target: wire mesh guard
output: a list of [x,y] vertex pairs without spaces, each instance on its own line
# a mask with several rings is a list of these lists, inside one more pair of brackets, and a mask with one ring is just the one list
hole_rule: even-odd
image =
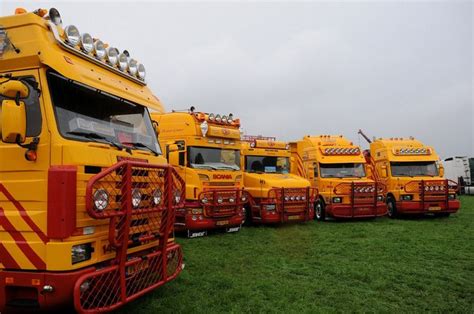
[[[173,231],[176,208],[184,206],[184,182],[172,167],[165,165],[156,165],[127,160],[120,162],[96,175],[89,181],[86,190],[86,209],[90,216],[96,219],[109,219],[109,247],[117,253],[109,266],[83,276],[75,283],[74,298],[76,310],[85,313],[94,313],[112,310],[175,278],[181,269],[182,255],[180,246],[168,241]],[[127,254],[130,248],[135,248],[135,254]],[[139,250],[145,244],[147,249]]]
[[298,214],[305,213],[308,221],[309,217],[309,213],[317,196],[317,189],[308,187],[306,188],[274,188],[269,190],[268,194],[268,198],[263,204],[276,204],[276,210],[281,214],[293,215]]
[[249,193],[241,189],[215,189],[201,192],[199,196],[200,201],[203,206],[204,212],[204,216],[212,218],[221,218],[233,216],[237,214],[242,211],[242,207],[249,201]]

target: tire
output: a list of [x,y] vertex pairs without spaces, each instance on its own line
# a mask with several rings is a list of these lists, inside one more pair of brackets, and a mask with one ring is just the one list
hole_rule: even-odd
[[251,210],[249,206],[244,206],[244,214],[243,221],[242,225],[247,226],[253,225],[252,224],[252,217]]
[[323,201],[319,200],[315,203],[314,215],[315,219],[319,221],[325,221],[326,219],[325,206]]
[[395,200],[394,201],[393,197],[389,197],[388,199],[387,197],[387,204],[388,216],[391,218],[396,218],[398,217],[398,213],[397,212]]

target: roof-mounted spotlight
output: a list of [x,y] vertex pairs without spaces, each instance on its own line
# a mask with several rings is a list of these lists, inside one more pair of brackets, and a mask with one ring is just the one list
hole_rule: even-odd
[[59,11],[55,8],[51,8],[49,11],[49,17],[52,23],[56,25],[60,25],[62,24],[62,20]]

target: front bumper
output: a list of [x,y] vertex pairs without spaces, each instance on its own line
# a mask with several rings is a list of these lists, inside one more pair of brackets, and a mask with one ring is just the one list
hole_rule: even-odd
[[184,231],[188,230],[193,231],[199,231],[215,229],[227,228],[239,226],[243,223],[243,215],[241,209],[240,213],[229,217],[217,218],[213,218],[202,215],[195,215],[186,213],[185,215],[176,216],[175,229],[177,231]]
[[[0,272],[0,312],[19,312],[56,311],[75,308],[78,313],[93,313],[111,311],[174,279],[182,271],[182,252],[180,246],[176,244],[169,244],[166,249],[165,255],[167,259],[163,259],[161,251],[152,252],[140,257],[130,259],[123,265],[111,265],[100,269],[92,267],[70,272],[58,272],[4,271]],[[122,284],[122,276],[125,276],[124,284]],[[87,284],[87,289],[83,288]]]
[[326,214],[335,218],[346,218],[344,219],[353,218],[355,219],[360,218],[370,218],[379,217],[387,215],[387,205],[383,202],[377,202],[377,205],[375,206],[371,204],[367,205],[357,205],[353,206],[350,204],[328,204],[326,207]]
[[424,201],[426,202],[418,201],[400,201],[396,202],[397,213],[402,214],[414,214],[437,213],[455,213],[459,210],[460,206],[459,200],[455,199],[454,200],[444,201]]

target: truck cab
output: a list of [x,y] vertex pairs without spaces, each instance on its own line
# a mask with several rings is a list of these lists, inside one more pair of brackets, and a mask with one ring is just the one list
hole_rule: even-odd
[[246,221],[256,223],[268,224],[295,221],[306,221],[314,219],[314,202],[316,195],[316,190],[312,188],[308,180],[297,175],[290,173],[291,155],[288,144],[274,139],[266,139],[256,136],[245,136],[246,141],[242,143],[241,158],[241,163],[244,167],[244,174],[243,178],[244,186],[251,196],[251,201],[246,207]]
[[368,177],[365,160],[360,148],[342,136],[328,135],[308,136],[299,141],[290,143],[293,160],[292,172],[308,179],[313,187],[318,189],[319,196],[315,203],[315,216],[317,220],[324,220],[328,217],[349,219],[356,218],[372,218],[386,215],[387,211],[384,201],[384,187]]
[[446,216],[457,211],[461,203],[456,199],[457,183],[444,178],[444,170],[434,149],[411,137],[403,138],[376,139],[370,143],[370,151],[366,158],[372,169],[372,177],[386,186],[388,214],[392,218],[404,214],[418,214],[433,213],[440,216]]
[[217,229],[222,229],[228,232],[234,232],[239,230],[243,222],[243,206],[248,200],[248,194],[243,190],[242,177],[243,173],[240,162],[241,135],[240,130],[240,119],[235,119],[231,113],[229,116],[210,113],[195,112],[193,107],[188,111],[184,112],[156,113],[151,114],[156,123],[162,149],[167,157],[169,162],[186,181],[185,206],[176,213],[176,230],[185,231],[188,237],[206,236],[208,230]]
[[0,299],[0,312],[50,311],[73,307],[79,312],[93,312],[113,310],[175,278],[182,269],[182,252],[173,237],[173,217],[184,191],[184,183],[162,155],[152,125],[149,110],[163,111],[162,105],[146,85],[144,66],[128,55],[79,30],[74,24],[64,27],[57,9],[28,11],[18,8],[15,15],[0,17]]

